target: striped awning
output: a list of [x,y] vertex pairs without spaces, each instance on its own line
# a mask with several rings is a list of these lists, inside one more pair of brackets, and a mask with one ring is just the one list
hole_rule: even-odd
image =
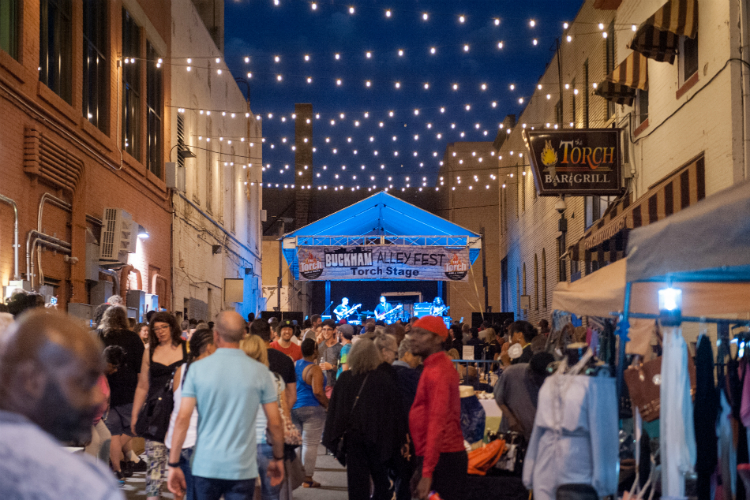
[[670,0],[639,26],[629,48],[659,62],[668,62],[672,65],[679,46],[679,36],[685,36],[695,39],[698,29],[698,0]]
[[638,52],[633,52],[608,75],[604,81],[598,84],[595,94],[617,103],[631,106],[636,95],[637,89],[648,90],[648,59]]
[[695,203],[705,197],[705,172],[704,157],[700,156],[670,176],[651,187],[647,193],[634,202],[630,201],[630,192],[624,195],[610,206],[602,218],[591,226],[580,240],[568,249],[571,261],[590,260],[613,262],[623,257],[626,246],[628,231],[658,221]]

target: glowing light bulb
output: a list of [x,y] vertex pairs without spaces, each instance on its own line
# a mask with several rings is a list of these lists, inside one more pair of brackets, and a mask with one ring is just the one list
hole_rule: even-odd
[[366,87],[370,87],[371,85],[371,83],[368,79],[365,83]]
[[283,79],[282,75],[277,75],[277,81],[279,81],[279,82],[283,80]]
[[440,113],[445,113],[445,107],[441,107],[440,109]]
[[389,111],[389,117],[393,117],[394,115],[394,111]]
[[424,21],[426,21],[430,18],[429,17],[428,13],[423,13],[422,17]]
[[498,41],[498,48],[501,49],[503,48],[504,44],[501,40],[499,43]]
[[463,15],[459,16],[459,21],[460,23],[464,23],[465,21],[465,17],[466,16]]
[[480,87],[483,91],[487,89],[487,86],[484,82]]
[[515,88],[515,85],[513,84],[512,83],[509,87],[512,92]]
[[312,83],[312,77],[307,77],[307,82],[308,84]]
[[385,12],[386,17],[391,17],[391,10],[389,9],[388,8]]
[[564,22],[563,24],[563,28],[566,29],[570,28],[569,27],[569,23],[568,22]]
[[570,35],[569,34],[566,38],[567,42],[571,42],[572,40],[572,36]]
[[604,38],[606,39],[608,37],[608,33],[606,32],[602,32],[603,39]]
[[523,104],[524,100],[523,98],[519,98],[519,104]]
[[494,21],[495,26],[499,26],[500,24],[500,20],[499,18],[495,18]]
[[280,55],[279,57],[278,55],[274,57],[274,61],[277,63],[281,62],[280,61]]
[[366,51],[366,58],[370,58],[372,57],[372,53],[368,51],[367,53]]
[[463,46],[464,52],[469,52],[469,46],[470,45],[466,44]]
[[398,89],[399,89],[401,85],[400,82],[395,82],[395,88]]
[[435,54],[436,53],[436,49],[435,47],[431,47],[430,52],[431,54]]
[[637,31],[637,29],[636,25],[632,25],[631,28],[631,29],[633,32]]
[[531,19],[529,23],[530,27],[535,27],[536,23],[535,20]]
[[537,39],[533,39],[532,42],[535,47],[538,43],[538,40]]
[[602,30],[604,29],[604,25],[603,23],[599,23],[598,26],[599,29]]
[[492,107],[495,108],[497,107],[497,102],[495,101],[494,100],[491,104]]
[[310,58],[310,56],[306,54],[304,57],[304,60],[307,62],[309,62]]
[[342,81],[341,79],[337,79],[336,82],[336,83],[338,86],[342,85]]
[[402,56],[404,55],[404,51],[403,49],[399,49],[398,52],[398,56]]
[[317,10],[317,4],[316,2],[312,2],[311,7],[312,10]]
[[338,60],[340,59],[340,54],[338,53],[335,54],[335,59]]
[[470,111],[471,107],[468,103],[465,107],[466,111]]
[[458,90],[458,84],[456,84],[454,83],[452,87],[454,91]]

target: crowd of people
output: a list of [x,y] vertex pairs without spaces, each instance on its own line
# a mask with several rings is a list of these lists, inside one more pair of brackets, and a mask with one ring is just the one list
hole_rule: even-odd
[[[346,467],[349,499],[423,499],[435,491],[445,500],[462,498],[467,474],[467,456],[460,423],[459,385],[473,382],[453,364],[473,345],[473,359],[487,359],[499,375],[493,394],[504,414],[503,424],[528,436],[533,426],[537,395],[551,358],[536,327],[522,320],[504,325],[483,324],[477,329],[455,323],[448,329],[440,317],[427,316],[388,325],[371,321],[359,326],[312,316],[301,329],[297,322],[244,318],[232,311],[221,312],[212,323],[179,320],[169,312],[149,312],[146,323],[133,324],[117,295],[96,309],[93,330],[65,315],[41,308],[39,302],[26,297],[12,312],[0,312],[0,455],[14,458],[0,461],[0,489],[15,498],[48,498],[52,491],[61,498],[122,498],[117,486],[136,471],[145,471],[147,498],[160,498],[165,485],[178,499],[251,499],[259,477],[263,499],[291,499],[295,487],[316,488],[322,485],[314,479],[320,443]],[[83,448],[90,459],[68,455],[56,441]],[[133,437],[145,438],[144,459],[133,452]],[[34,481],[25,476],[30,469],[40,473]]]

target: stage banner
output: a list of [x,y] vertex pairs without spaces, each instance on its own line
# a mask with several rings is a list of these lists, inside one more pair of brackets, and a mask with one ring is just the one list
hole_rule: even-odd
[[409,246],[390,245],[386,246],[336,247],[317,246],[313,247],[297,247],[297,253],[299,268],[299,279],[303,281],[352,280],[414,280],[437,281],[466,281],[470,264],[468,248],[449,248],[437,246]]

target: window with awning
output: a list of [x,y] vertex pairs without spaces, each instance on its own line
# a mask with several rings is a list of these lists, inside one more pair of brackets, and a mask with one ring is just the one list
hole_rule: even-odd
[[705,198],[705,158],[701,155],[665,179],[655,184],[642,196],[631,202],[631,194],[627,193],[613,203],[601,219],[585,232],[584,236],[567,250],[572,261],[592,261],[613,262],[623,257],[627,242],[628,231],[663,219]]
[[629,48],[655,61],[674,63],[675,57],[679,50],[679,42],[681,35],[693,39],[698,35],[698,0],[670,0],[639,26]]
[[632,106],[638,90],[648,90],[648,72],[647,59],[637,52],[633,52],[619,65],[608,75],[604,81],[598,84],[595,94],[617,103]]

